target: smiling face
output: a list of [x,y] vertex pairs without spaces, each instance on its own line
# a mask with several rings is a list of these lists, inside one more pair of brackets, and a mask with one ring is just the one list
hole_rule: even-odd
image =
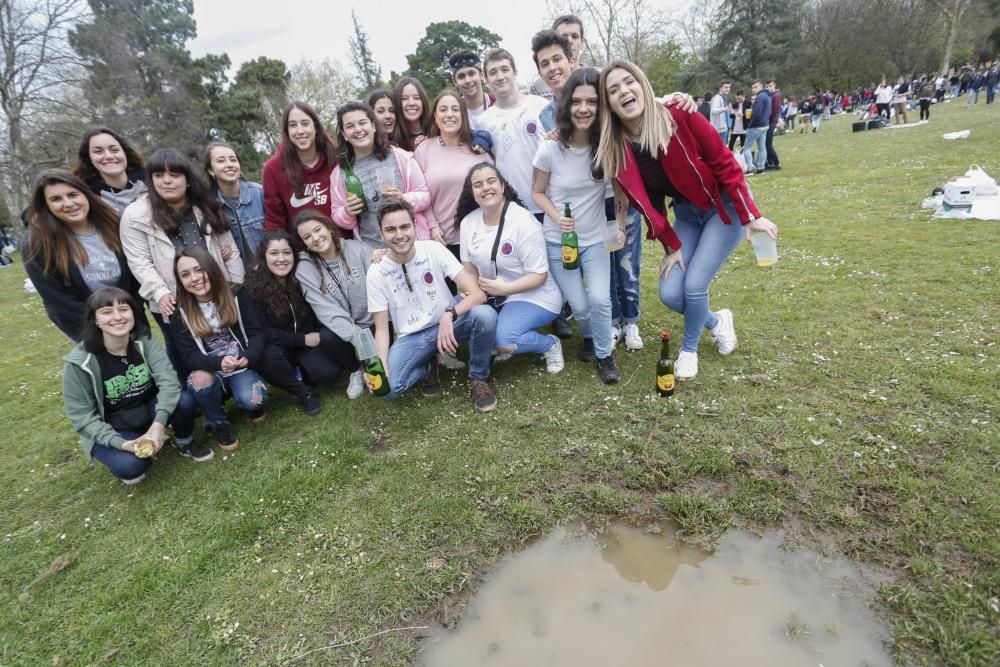
[[297,232],[305,247],[311,252],[321,255],[321,256],[328,252],[333,245],[333,239],[331,231],[328,227],[318,220],[304,220],[298,225]]
[[294,253],[288,242],[283,239],[277,239],[270,242],[265,253],[265,262],[268,270],[275,276],[279,278],[285,278],[292,270],[294,266]]
[[536,55],[539,75],[546,84],[557,94],[562,90],[570,76],[575,65],[575,60],[567,58],[562,47],[556,43],[539,50]]
[[365,111],[350,111],[342,115],[340,126],[341,137],[353,147],[356,152],[361,152],[366,154],[371,151],[374,144],[375,134],[375,127],[368,115]]
[[241,165],[238,157],[234,151],[230,148],[222,146],[217,146],[210,149],[209,164],[210,173],[217,183],[238,183],[242,175]]
[[297,108],[292,108],[288,115],[287,130],[290,139],[294,147],[300,152],[307,152],[315,148],[316,136],[316,128],[310,116],[303,111]]
[[483,74],[476,66],[467,66],[459,69],[454,73],[453,79],[456,86],[466,100],[477,101],[482,91]]
[[504,188],[496,170],[491,167],[484,167],[471,174],[470,182],[475,202],[485,211],[492,211],[503,204],[504,198]]
[[90,140],[88,146],[89,157],[95,168],[105,181],[115,180],[125,173],[127,165],[127,157],[120,143],[112,136],[108,134],[96,134]]
[[49,210],[59,221],[71,227],[79,226],[86,223],[90,211],[89,202],[84,194],[72,186],[62,183],[54,183],[44,187],[44,197]]
[[398,257],[405,257],[413,248],[415,237],[415,227],[409,213],[404,210],[396,210],[384,214],[380,223],[380,229],[383,240],[388,244],[390,251]]
[[598,114],[598,93],[596,87],[589,85],[580,85],[573,89],[570,99],[570,110],[572,123],[575,129],[588,130],[593,126]]
[[212,300],[212,287],[207,273],[196,259],[189,257],[182,257],[177,260],[176,267],[181,286],[184,290],[194,296],[198,301],[205,302]]
[[434,120],[440,132],[444,136],[454,136],[458,134],[462,127],[462,112],[460,102],[457,98],[452,95],[446,95],[439,100],[437,106],[434,111]]
[[412,84],[408,84],[403,87],[400,96],[400,105],[403,118],[410,122],[419,122],[423,113],[423,103],[416,87]]
[[396,120],[396,116],[395,107],[392,99],[388,97],[383,97],[376,101],[373,111],[378,121],[381,122],[387,136],[391,137],[395,128]]
[[509,60],[505,58],[495,60],[491,60],[486,66],[486,77],[487,83],[492,91],[497,95],[502,97],[516,90],[516,81],[517,73]]
[[97,327],[105,335],[117,338],[127,336],[132,330],[134,326],[134,315],[130,305],[116,300],[111,305],[100,308],[95,311],[95,323]]
[[610,110],[625,123],[638,120],[643,113],[644,95],[641,85],[631,73],[621,68],[616,68],[607,74],[606,81],[606,89]]
[[185,174],[178,172],[173,172],[169,170],[158,173],[153,173],[151,176],[154,188],[162,200],[170,206],[175,206],[185,201],[187,188],[187,180]]

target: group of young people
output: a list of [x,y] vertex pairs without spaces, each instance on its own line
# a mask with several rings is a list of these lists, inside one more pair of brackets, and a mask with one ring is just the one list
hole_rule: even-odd
[[[593,362],[604,383],[620,378],[612,353],[619,339],[639,350],[639,262],[642,220],[665,251],[658,268],[661,301],[685,319],[675,374],[682,381],[698,375],[698,345],[706,328],[724,356],[738,346],[732,312],[709,309],[708,285],[741,238],[754,230],[776,235],[776,226],[761,215],[727,143],[683,93],[658,101],[644,73],[631,62],[616,60],[600,71],[578,65],[584,44],[581,20],[569,15],[533,38],[534,64],[551,100],[519,92],[515,59],[504,49],[456,53],[450,59],[456,90],[444,90],[431,103],[418,80],[404,77],[394,88],[339,107],[334,138],[308,103],[294,102],[283,111],[281,144],[263,169],[263,186],[245,180],[238,152],[222,142],[206,147],[202,176],[182,154],[165,147],[145,159],[125,138],[106,127],[85,134],[75,168],[41,173],[30,208],[25,264],[53,323],[77,344],[65,359],[65,407],[86,451],[128,484],[140,482],[171,425],[177,452],[199,462],[212,457],[212,450],[195,442],[193,424],[198,410],[224,452],[240,446],[224,408],[230,396],[252,423],[265,420],[269,384],[294,394],[309,416],[323,410],[315,388],[347,379],[347,397],[356,399],[382,380],[362,370],[358,341],[371,332],[389,390],[376,393],[394,399],[417,385],[426,396],[440,392],[439,365],[464,366],[454,355],[467,342],[470,400],[482,412],[498,405],[489,381],[493,364],[513,354],[538,355],[552,374],[565,367],[561,338],[570,315],[580,330],[579,360]],[[565,268],[562,234],[577,232],[579,269]],[[162,332],[164,347],[150,334],[143,303]],[[618,227],[611,250],[604,240],[609,225]]]

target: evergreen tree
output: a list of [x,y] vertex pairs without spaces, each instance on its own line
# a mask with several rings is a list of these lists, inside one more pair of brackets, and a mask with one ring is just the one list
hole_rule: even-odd
[[714,18],[715,38],[707,53],[707,63],[721,74],[738,82],[749,83],[758,78],[783,77],[791,70],[795,55],[801,51],[801,28],[805,0],[723,0]]
[[[461,21],[449,21],[430,24],[426,30],[425,36],[418,42],[415,52],[407,56],[408,68],[406,74],[418,78],[427,90],[429,97],[434,98],[441,89],[449,85],[451,81],[450,74],[446,71],[448,57],[457,50],[467,48],[482,56],[489,50],[499,46],[500,36],[483,27],[473,26]],[[530,63],[521,63],[522,68]]]
[[361,90],[370,91],[378,87],[382,82],[382,68],[375,60],[369,44],[369,36],[359,23],[356,14],[352,9],[351,15],[354,31],[349,40],[351,58],[360,78]]

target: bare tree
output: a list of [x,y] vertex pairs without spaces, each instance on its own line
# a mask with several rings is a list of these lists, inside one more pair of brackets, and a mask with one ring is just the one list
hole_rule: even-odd
[[316,110],[323,122],[328,132],[332,134],[335,130],[336,109],[340,104],[356,98],[356,89],[355,80],[340,62],[330,59],[326,59],[319,61],[302,60],[291,68],[291,80],[288,87],[288,96],[290,100],[300,100],[306,102]]
[[66,93],[79,79],[78,60],[67,39],[67,32],[81,16],[83,9],[77,0],[0,0],[0,46],[4,54],[0,62],[0,110],[5,128],[3,152],[0,156],[6,176],[10,203],[17,211],[23,206],[25,195],[39,162],[28,148],[27,138],[31,133],[29,118],[39,111],[50,113],[64,106],[72,95]]
[[941,72],[946,75],[951,67],[951,61],[953,56],[956,39],[958,35],[964,14],[971,4],[971,0],[930,0],[932,4],[940,11],[947,34],[944,53],[941,66]]
[[381,81],[382,73],[381,66],[376,62],[370,46],[367,32],[360,26],[356,14],[352,8],[351,15],[354,31],[349,40],[349,44],[352,61],[358,73],[361,83],[361,88],[367,90],[377,87]]
[[549,14],[554,17],[569,13],[577,16],[583,21],[587,48],[582,59],[588,64],[602,66],[616,58],[623,58],[633,61],[641,67],[646,67],[661,47],[671,37],[670,23],[664,11],[653,8],[647,0],[548,0]]

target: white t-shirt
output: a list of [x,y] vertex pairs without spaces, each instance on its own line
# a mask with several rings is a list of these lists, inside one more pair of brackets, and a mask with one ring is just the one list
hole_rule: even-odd
[[[606,222],[605,200],[609,187],[602,181],[593,180],[592,174],[591,147],[575,147],[563,148],[557,140],[545,140],[539,148],[534,158],[533,167],[550,174],[546,193],[561,214],[566,202],[570,203],[580,248],[602,243],[602,229]],[[562,235],[557,222],[546,216],[543,223],[545,240],[550,243],[561,243]]]
[[443,245],[435,241],[416,240],[414,259],[404,265],[397,264],[387,256],[369,268],[367,275],[367,292],[369,312],[375,313],[387,311],[392,322],[397,336],[408,335],[438,324],[446,308],[454,300],[444,280],[445,276],[452,279],[462,270],[461,264]]
[[535,205],[531,196],[532,162],[537,149],[543,138],[544,132],[539,116],[543,109],[548,105],[548,101],[538,96],[523,95],[521,104],[511,109],[502,109],[496,104],[477,118],[477,127],[491,135],[497,168],[513,187],[527,207],[533,213],[540,212],[540,208]]
[[491,276],[495,273],[497,277],[509,283],[519,279],[528,273],[546,274],[546,281],[536,289],[510,295],[507,302],[522,301],[532,303],[554,313],[559,313],[563,301],[562,296],[549,270],[546,247],[537,219],[522,207],[512,204],[508,208],[496,257],[496,268],[494,272],[491,256],[499,226],[489,226],[484,222],[482,209],[477,209],[463,219],[460,229],[460,254],[462,261],[474,264],[481,275]]

